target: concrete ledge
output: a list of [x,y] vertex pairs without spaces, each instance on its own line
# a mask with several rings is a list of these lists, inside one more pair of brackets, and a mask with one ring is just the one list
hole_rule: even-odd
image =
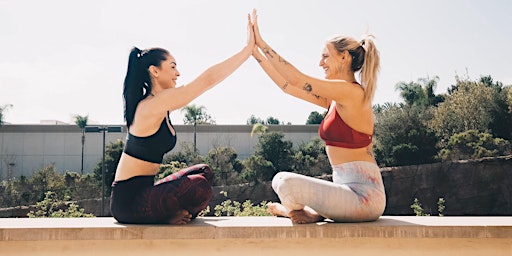
[[441,217],[383,216],[377,222],[361,223],[339,223],[321,222],[313,224],[295,225],[287,218],[264,217],[209,217],[199,218],[185,226],[161,225],[131,225],[119,224],[112,218],[70,218],[0,219],[0,255],[88,255],[92,253],[100,255],[154,255],[186,253],[190,255],[202,254],[209,255],[273,255],[285,253],[296,255],[340,255],[347,252],[357,255],[428,255],[512,255],[512,217]]

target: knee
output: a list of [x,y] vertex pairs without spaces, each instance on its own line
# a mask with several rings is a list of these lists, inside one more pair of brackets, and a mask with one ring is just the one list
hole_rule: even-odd
[[296,174],[288,172],[278,172],[274,177],[272,181],[272,186],[275,192],[279,194],[290,190],[297,186],[296,181],[298,180]]

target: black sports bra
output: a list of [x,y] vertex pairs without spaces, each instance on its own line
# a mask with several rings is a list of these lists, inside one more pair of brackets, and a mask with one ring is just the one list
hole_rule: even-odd
[[168,152],[174,148],[176,144],[176,135],[173,135],[169,127],[170,126],[174,129],[170,120],[167,115],[162,122],[160,128],[153,134],[149,136],[144,137],[140,137],[133,135],[128,131],[125,147],[123,152],[135,158],[154,163],[162,163],[163,158],[164,154]]

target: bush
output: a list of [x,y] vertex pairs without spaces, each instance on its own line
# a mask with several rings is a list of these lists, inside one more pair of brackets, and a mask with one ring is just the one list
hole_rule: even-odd
[[[41,201],[36,204],[37,212],[31,211],[26,215],[30,218],[65,218],[88,217],[94,217],[94,214],[85,213],[83,208],[79,209],[77,204],[71,203],[58,199],[57,194],[51,191],[45,192],[45,198]],[[69,199],[68,197],[65,197],[64,200]]]
[[[224,201],[219,205],[215,206],[214,211],[215,209],[214,215],[218,217],[221,216],[238,216],[236,217],[243,216],[273,216],[267,212],[266,208],[267,202],[263,200],[260,204],[254,205],[249,199],[242,203],[228,199]],[[221,191],[220,193],[227,197],[227,192]]]

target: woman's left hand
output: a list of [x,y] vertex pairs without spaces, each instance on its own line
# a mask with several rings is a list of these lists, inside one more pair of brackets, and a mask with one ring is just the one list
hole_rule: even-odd
[[253,9],[252,16],[252,25],[254,32],[256,44],[257,45],[260,47],[262,46],[263,42],[263,40],[259,31],[259,29],[257,21],[257,16],[256,9]]

